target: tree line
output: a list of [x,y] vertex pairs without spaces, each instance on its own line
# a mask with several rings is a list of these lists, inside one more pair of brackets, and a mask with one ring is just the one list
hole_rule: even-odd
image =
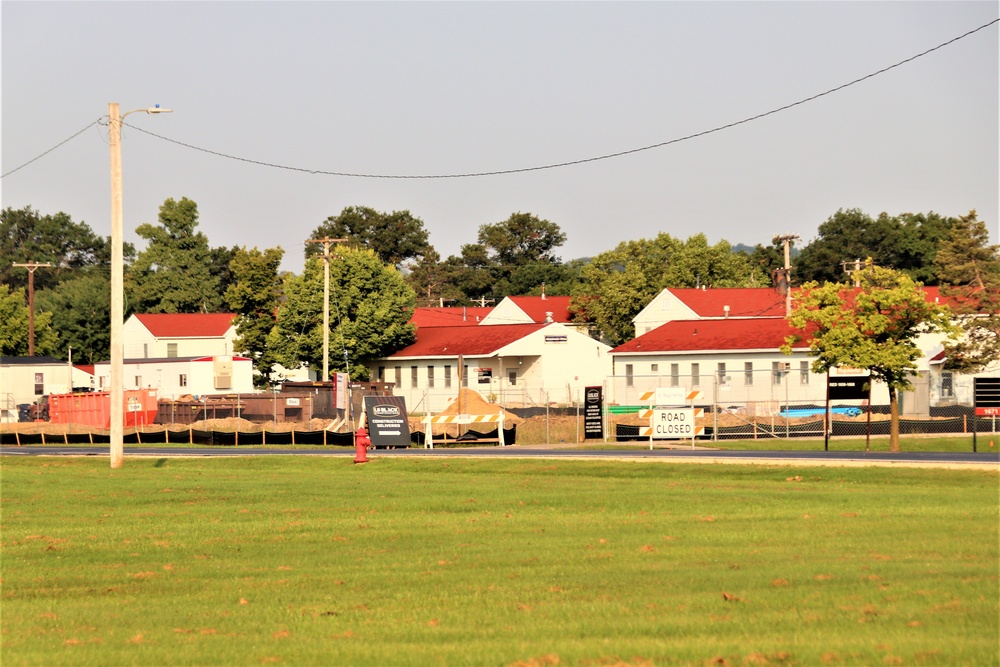
[[[590,324],[593,335],[614,345],[633,337],[632,319],[660,290],[670,287],[759,287],[772,285],[772,272],[784,265],[780,241],[734,246],[724,239],[712,245],[702,233],[681,239],[662,232],[653,238],[626,241],[595,256],[564,261],[556,254],[567,238],[559,225],[530,213],[515,212],[507,220],[479,226],[475,242],[462,245],[458,254],[442,259],[431,243],[423,221],[408,211],[382,212],[361,206],[349,207],[319,224],[309,239],[335,238],[348,240],[331,248],[330,367],[363,379],[367,361],[392,353],[415,339],[409,320],[415,306],[492,304],[509,295],[570,295],[575,320]],[[143,223],[135,230],[146,246],[140,251],[125,243],[126,313],[179,313],[232,311],[238,314],[239,345],[262,373],[276,363],[295,368],[301,361],[316,367],[322,363],[323,249],[319,243],[304,243],[305,268],[301,275],[280,272],[283,248],[212,247],[199,228],[197,203],[185,198],[165,200],[155,223]],[[64,213],[43,214],[28,207],[0,211],[0,256],[8,259],[0,268],[0,351],[4,355],[25,354],[27,347],[26,271],[13,263],[48,262],[53,266],[35,271],[35,353],[63,357],[71,345],[75,362],[92,363],[109,357],[110,241]],[[971,310],[998,307],[987,295],[1000,293],[1000,255],[974,211],[958,218],[929,213],[870,216],[859,209],[840,209],[818,227],[816,238],[792,251],[792,284],[844,282],[854,261],[870,260],[925,285],[940,285],[961,294]],[[973,328],[985,337],[968,350],[954,352],[973,360],[986,344],[997,345],[998,329]]]

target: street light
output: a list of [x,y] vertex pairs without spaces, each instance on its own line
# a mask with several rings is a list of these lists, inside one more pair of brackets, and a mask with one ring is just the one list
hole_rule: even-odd
[[109,114],[109,135],[111,178],[111,235],[112,255],[111,259],[110,378],[110,468],[119,468],[123,466],[124,406],[124,388],[123,384],[124,366],[123,328],[124,318],[124,283],[122,187],[121,128],[124,117],[136,112],[144,112],[149,114],[170,113],[171,109],[164,109],[157,105],[153,107],[134,109],[120,115],[119,103],[112,102],[108,103]]

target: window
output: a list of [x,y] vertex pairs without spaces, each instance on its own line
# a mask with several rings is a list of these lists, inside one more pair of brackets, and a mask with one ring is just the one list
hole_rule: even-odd
[[692,387],[700,386],[700,364],[696,363],[691,363],[691,373]]
[[141,386],[141,376],[135,376],[134,379],[134,387],[136,388],[140,388]]
[[176,358],[178,355],[178,343],[167,343],[167,358]]
[[462,384],[463,387],[468,387],[468,369],[469,369],[468,365],[463,365]]
[[143,358],[147,358],[149,357],[148,352],[148,343],[144,343],[143,346]]
[[658,364],[654,364],[651,364],[651,372],[653,373],[657,373],[658,371]]
[[944,371],[941,375],[941,398],[950,398],[954,397],[954,376],[952,372]]
[[395,366],[394,369],[395,387],[401,387],[402,381],[402,377],[401,366]]
[[670,367],[670,386],[676,387],[679,386],[679,364],[673,363]]
[[416,388],[418,385],[418,368],[415,366],[411,366],[411,388]]
[[753,366],[752,362],[745,362],[744,366],[745,382],[745,386],[753,386]]
[[427,388],[434,388],[434,366],[430,365],[427,368]]
[[179,374],[178,386],[182,387],[187,387],[187,375],[185,374]]
[[452,385],[451,365],[444,365],[444,386],[449,389]]
[[780,362],[772,362],[772,384],[776,385],[780,385],[782,380],[782,376],[783,364]]
[[718,383],[722,384],[726,382],[726,362],[719,362],[717,365],[717,377]]
[[44,373],[35,373],[34,394],[39,396],[44,394]]
[[800,361],[800,382],[803,386],[809,384],[810,369],[808,361]]
[[509,370],[508,373],[508,382],[510,386],[515,386],[517,383],[517,370]]
[[633,364],[626,364],[625,367],[626,387],[633,387]]
[[385,373],[386,367],[384,366],[379,366],[378,369],[377,376],[377,380],[380,381],[385,381]]

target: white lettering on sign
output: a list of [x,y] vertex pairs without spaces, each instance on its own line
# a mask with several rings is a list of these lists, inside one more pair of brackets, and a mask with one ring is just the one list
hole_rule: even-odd
[[693,408],[685,408],[681,409],[655,409],[651,417],[652,439],[678,439],[692,437],[695,433],[695,412]]

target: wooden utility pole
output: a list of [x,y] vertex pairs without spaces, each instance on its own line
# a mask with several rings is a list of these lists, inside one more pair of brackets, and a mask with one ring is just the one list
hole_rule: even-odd
[[36,269],[46,267],[51,267],[51,263],[13,263],[13,267],[23,267],[28,269],[28,293],[29,315],[29,327],[28,356],[33,358],[34,354],[34,273]]
[[[852,262],[849,261],[841,262],[843,270],[846,274],[852,275],[856,272],[861,270],[862,263],[860,259],[857,259]],[[860,287],[860,280],[855,277],[853,283],[854,287]]]
[[786,234],[782,235],[778,235],[773,238],[774,243],[780,242],[783,244],[784,258],[784,272],[786,293],[785,294],[785,301],[786,309],[785,316],[789,317],[791,313],[791,305],[792,299],[791,294],[790,273],[791,269],[790,260],[790,246],[792,241],[799,240],[800,236],[792,234]]
[[[330,245],[334,243],[344,243],[349,240],[345,238],[331,239],[333,238],[325,238],[321,239],[308,239],[305,243],[323,243],[324,277],[323,342],[323,374],[321,380],[323,383],[329,381],[329,262],[331,258],[330,249]],[[345,368],[345,372],[349,372],[349,369]]]

